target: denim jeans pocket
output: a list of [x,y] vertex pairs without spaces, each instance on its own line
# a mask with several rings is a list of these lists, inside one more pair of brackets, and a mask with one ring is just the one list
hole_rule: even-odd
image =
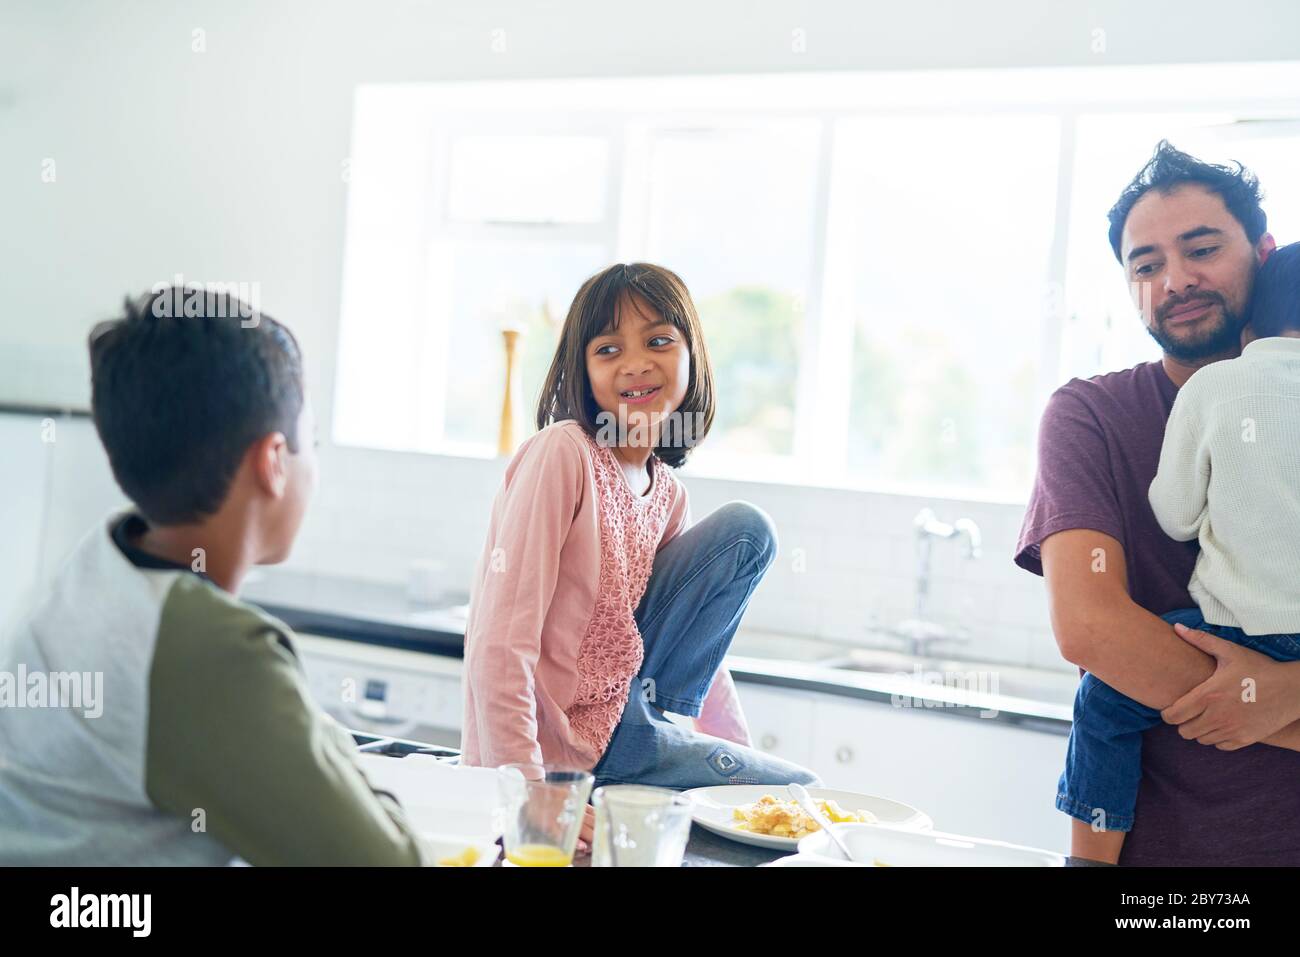
[[1250,637],[1245,637],[1241,643],[1245,646],[1261,652],[1278,661],[1289,661],[1300,660],[1300,641],[1297,636],[1284,634]]

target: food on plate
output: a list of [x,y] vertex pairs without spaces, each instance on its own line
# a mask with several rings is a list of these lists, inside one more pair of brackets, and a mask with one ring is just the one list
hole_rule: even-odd
[[[821,829],[818,823],[792,799],[782,800],[769,794],[761,797],[758,801],[736,807],[733,814],[737,829],[759,834],[798,839]],[[833,799],[813,798],[814,802],[831,823],[855,822],[862,823],[874,823],[879,819],[867,810],[846,811]]]
[[537,844],[524,844],[517,847],[507,849],[506,857],[508,861],[518,866],[533,867],[566,867],[571,865],[572,854],[565,852],[562,848],[551,845]]
[[479,858],[479,851],[473,847],[468,847],[459,854],[438,859],[437,864],[443,867],[473,867],[477,862]]

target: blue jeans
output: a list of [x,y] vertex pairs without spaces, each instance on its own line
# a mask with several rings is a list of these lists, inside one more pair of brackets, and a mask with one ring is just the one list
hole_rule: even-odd
[[[1077,691],[1065,770],[1059,780],[1056,807],[1073,817],[1111,831],[1131,831],[1141,769],[1141,733],[1163,721],[1159,712],[1123,695],[1090,674],[1085,674]],[[1162,617],[1169,623],[1180,623],[1263,653],[1277,661],[1300,661],[1300,635],[1249,636],[1239,628],[1207,624],[1197,608],[1170,612]]]
[[634,616],[644,643],[644,660],[606,751],[593,770],[596,785],[632,783],[681,789],[723,784],[821,784],[820,779],[807,769],[748,747],[682,727],[668,719],[653,706],[693,718],[698,714],[753,592],[776,554],[776,537],[770,518],[748,503],[733,502],[723,506],[674,539],[657,554],[650,581]]

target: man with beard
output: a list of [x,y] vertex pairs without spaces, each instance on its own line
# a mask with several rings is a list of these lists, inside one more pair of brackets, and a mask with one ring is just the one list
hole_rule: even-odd
[[[1110,212],[1110,245],[1126,273],[1147,329],[1163,351],[1163,359],[1061,386],[1048,403],[1040,427],[1038,473],[1014,559],[1018,565],[1045,578],[1053,630],[1063,656],[1128,697],[1179,719],[1143,733],[1142,777],[1132,826],[1118,860],[1122,865],[1300,865],[1300,663],[1282,662],[1199,631],[1177,632],[1158,616],[1194,605],[1187,588],[1197,556],[1196,542],[1176,542],[1163,534],[1147,498],[1157,470],[1164,430],[1178,390],[1199,367],[1237,355],[1256,270],[1275,248],[1260,202],[1258,183],[1248,171],[1203,163],[1162,142]],[[1202,745],[1201,739],[1220,740],[1198,721],[1212,704],[1216,716],[1229,709],[1243,745]],[[1075,851],[1095,845],[1107,822],[1074,820],[1072,836]],[[1242,701],[1243,680],[1257,690],[1251,701]]]

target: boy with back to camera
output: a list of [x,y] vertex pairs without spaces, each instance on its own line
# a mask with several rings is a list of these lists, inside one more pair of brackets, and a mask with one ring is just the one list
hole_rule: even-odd
[[287,558],[315,484],[314,421],[304,388],[300,348],[287,328],[225,295],[207,298],[203,316],[180,316],[170,308],[186,291],[166,288],[127,306],[124,317],[97,326],[90,338],[94,421],[117,481],[135,507],[105,519],[82,540],[38,607],[0,646],[0,671],[102,674],[102,714],[70,708],[0,708],[0,865],[215,865],[240,857],[252,864],[429,864],[433,856],[389,796],[373,792],[358,766],[352,737],[313,703],[287,626],[235,597],[249,568]]

